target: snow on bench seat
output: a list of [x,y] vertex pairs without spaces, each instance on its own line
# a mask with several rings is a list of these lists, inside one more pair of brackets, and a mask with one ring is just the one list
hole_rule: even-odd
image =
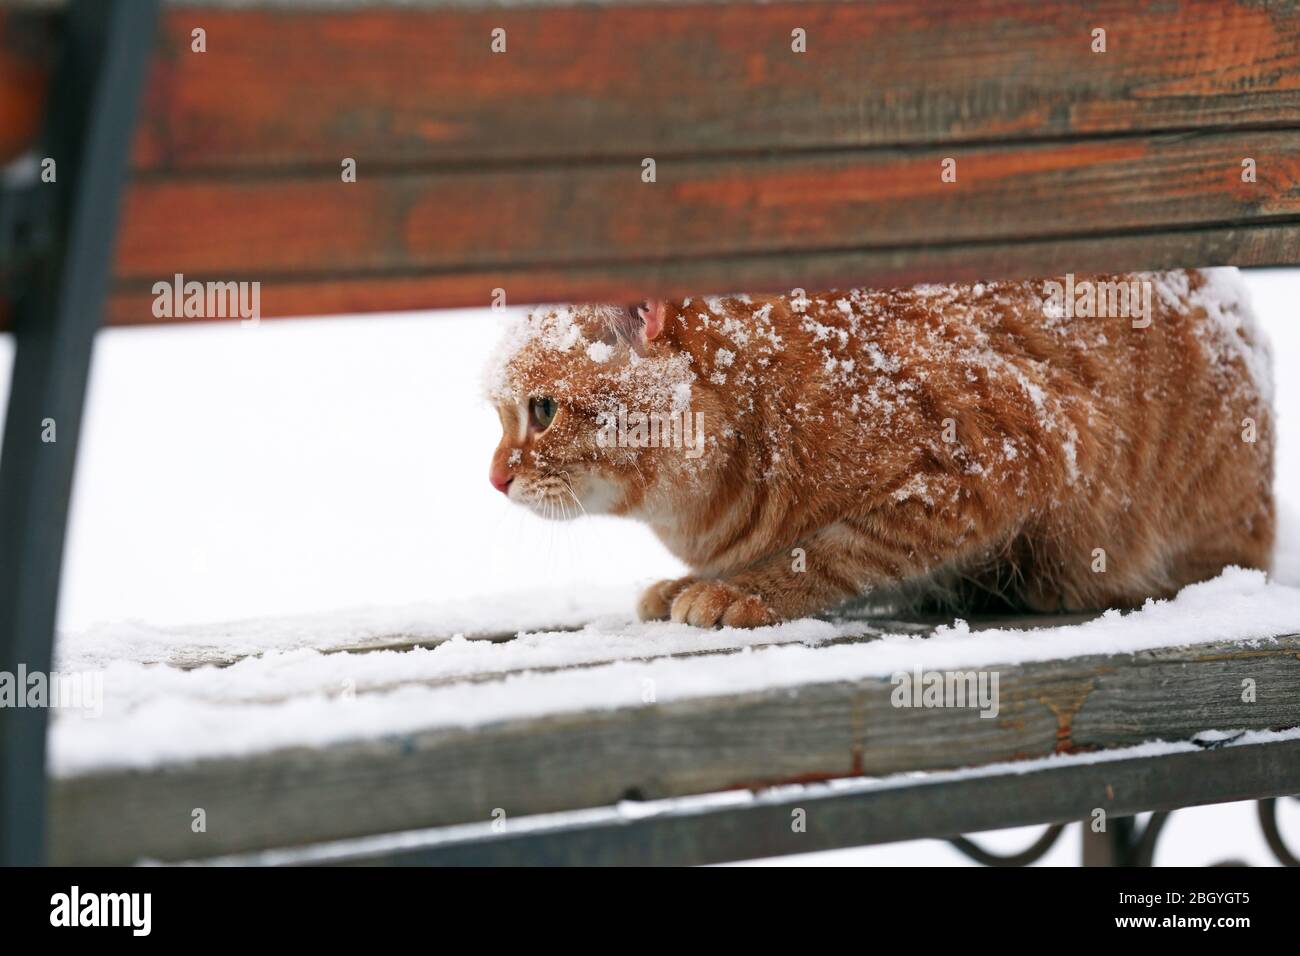
[[[277,638],[264,626],[267,652],[217,666],[183,667],[162,664],[157,635],[134,638],[142,659],[105,662],[95,633],[67,636],[59,645],[59,669],[103,667],[105,711],[98,719],[57,711],[51,733],[53,860],[90,863],[197,858],[450,824],[603,806],[630,798],[658,798],[858,776],[941,770],[1190,738],[1202,732],[1268,731],[1300,726],[1300,591],[1235,568],[1168,601],[1071,625],[1049,617],[980,630],[964,624],[806,620],[754,631],[709,631],[603,615],[580,629],[523,633],[509,641],[429,638],[428,645],[394,651],[357,617],[348,624],[365,653],[327,653],[301,644],[302,622],[291,622]],[[981,717],[978,707],[895,707],[895,673],[982,670],[998,679],[997,716]],[[427,607],[412,626],[434,635],[437,613]],[[207,832],[190,829],[197,808],[206,811]],[[326,651],[349,650],[336,631]],[[118,653],[133,642],[118,632]]]

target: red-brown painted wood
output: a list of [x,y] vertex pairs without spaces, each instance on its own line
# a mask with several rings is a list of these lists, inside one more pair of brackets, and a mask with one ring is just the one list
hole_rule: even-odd
[[[698,294],[700,290],[766,292],[870,285],[893,288],[923,282],[1010,278],[1111,271],[1121,266],[1152,269],[1220,265],[1266,266],[1300,262],[1300,224],[1247,226],[1046,240],[1018,240],[991,244],[856,251],[818,251],[736,256],[704,256],[663,264],[650,263],[536,268],[516,266],[411,276],[358,275],[264,280],[261,298],[262,314],[265,318],[387,312],[436,308],[483,307],[493,303],[493,290],[505,289],[507,304],[570,301],[624,302],[652,292],[675,298]],[[110,298],[108,322],[119,325],[157,323],[152,314],[153,296],[146,283],[123,283]]]
[[[329,176],[206,178],[139,182],[128,195],[117,265],[119,279],[139,285],[182,274],[195,278],[240,278],[299,285],[313,281],[431,278],[428,287],[452,288],[458,274],[595,272],[620,267],[623,275],[672,277],[683,264],[697,261],[881,251],[973,244],[968,259],[979,262],[979,246],[996,243],[1153,233],[1300,218],[1300,130],[1136,137],[1016,146],[806,153],[762,159],[665,160],[657,166],[657,182],[644,183],[633,160],[589,165],[366,175],[354,184]],[[1154,247],[1130,251],[1107,267],[1136,269],[1166,253]],[[740,288],[724,270],[695,292]],[[942,181],[941,163],[955,158],[957,182]],[[1242,161],[1255,160],[1257,182],[1242,182]],[[863,282],[881,280],[864,261]],[[1054,270],[1074,268],[1064,260]]]
[[[589,5],[332,11],[179,8],[168,11],[135,160],[141,170],[317,164],[334,168],[347,155],[367,166],[511,159],[673,155],[819,147],[1039,138],[1135,131],[1295,123],[1300,107],[1300,5],[1235,0],[1094,0],[1082,4],[1029,0],[839,0],[822,2]],[[192,28],[207,31],[207,53],[190,53]],[[491,52],[491,30],[506,29],[506,53]],[[1106,53],[1092,53],[1092,29],[1106,30]],[[806,30],[806,53],[792,52],[792,30]]]
[[[348,9],[167,7],[134,153],[135,177],[126,198],[110,321],[152,321],[150,285],[180,272],[190,279],[260,280],[266,316],[483,304],[497,286],[514,302],[808,287],[1206,264],[1296,262],[1300,186],[1300,3],[1239,0],[1105,0],[1069,5],[1023,0],[885,0],[812,2]],[[0,107],[25,120],[21,141],[39,112],[28,86],[8,86]],[[0,77],[20,64],[8,43],[0,42]],[[640,182],[642,157],[657,159],[657,183]],[[358,160],[358,183],[340,181],[342,158]],[[507,53],[491,53],[490,30],[507,29]],[[941,182],[939,162],[957,159],[957,183]],[[808,53],[791,52],[790,31],[807,30]],[[207,31],[207,53],[190,52],[191,29]],[[1107,53],[1091,52],[1092,29],[1106,29]],[[1241,160],[1257,161],[1258,182],[1241,181]]]

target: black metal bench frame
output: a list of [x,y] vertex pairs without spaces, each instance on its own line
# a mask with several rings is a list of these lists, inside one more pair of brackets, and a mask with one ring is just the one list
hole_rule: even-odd
[[[32,257],[13,279],[13,329],[16,347],[0,471],[0,668],[15,674],[20,661],[32,672],[50,669],[68,510],[94,336],[102,320],[121,191],[140,90],[157,17],[157,0],[114,2],[78,0],[66,11],[57,71],[48,107],[43,146],[56,163],[55,183],[7,184],[0,198],[7,230],[0,238],[6,255],[25,247]],[[36,864],[44,858],[46,715],[43,708],[19,708],[0,711],[0,863]],[[54,420],[56,441],[42,440],[42,421]]]

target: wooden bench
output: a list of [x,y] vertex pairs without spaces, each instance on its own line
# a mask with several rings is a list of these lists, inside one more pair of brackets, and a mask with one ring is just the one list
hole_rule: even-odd
[[[262,317],[809,288],[1191,266],[1300,264],[1300,4],[1178,0],[1172,4],[997,2],[592,2],[263,3],[21,0],[0,13],[0,162],[9,163],[0,197],[0,317],[18,343],[0,474],[0,671],[49,670],[66,513],[92,338],[98,326],[157,323],[155,282],[259,281]],[[1022,725],[926,723],[885,706],[882,678],[552,718],[259,756],[58,779],[46,794],[44,712],[0,708],[0,860],[101,862],[246,853],[354,839],[379,841],[296,852],[323,859],[697,862],[1082,818],[1101,805],[1113,814],[1300,792],[1296,742],[1288,739],[1063,765],[1028,776],[1005,768],[928,783],[803,791],[787,799],[769,785],[958,768],[1230,731],[1299,727],[1295,635],[1279,632],[1268,646],[1210,645],[1006,668]],[[1266,679],[1291,695],[1249,710],[1213,707],[1194,688],[1213,680]],[[593,809],[623,798],[684,797],[737,788],[760,792],[747,803],[674,804],[638,817]],[[242,822],[203,842],[158,821],[201,804]],[[485,821],[509,792],[512,816],[584,810],[501,835]],[[1094,841],[1093,858],[1139,859],[1142,842],[1131,826]],[[822,800],[802,840],[789,838],[790,801]],[[447,825],[470,828],[395,838],[381,835]],[[585,758],[562,775],[550,771],[575,751]],[[45,419],[58,422],[58,442],[40,441]],[[57,161],[55,182],[41,182],[43,158]]]
[[[1018,824],[1049,824],[1265,795],[1300,790],[1300,733],[1276,733],[1275,728],[1300,726],[1300,635],[1001,664],[995,655],[979,669],[997,673],[996,715],[970,707],[897,707],[895,678],[886,673],[819,674],[798,682],[735,688],[738,667],[788,668],[848,648],[859,659],[898,657],[883,634],[927,636],[933,625],[877,619],[842,625],[843,634],[806,645],[778,633],[743,646],[709,633],[684,652],[665,636],[631,650],[614,646],[564,666],[537,666],[535,654],[513,658],[504,644],[494,663],[429,671],[430,658],[399,660],[442,643],[437,637],[334,643],[323,634],[315,646],[324,653],[391,654],[386,677],[358,677],[346,700],[337,671],[307,687],[248,694],[244,676],[198,682],[188,696],[168,680],[150,695],[133,694],[133,712],[166,703],[171,732],[194,740],[191,756],[154,759],[129,738],[150,728],[127,719],[91,729],[80,716],[66,716],[62,751],[88,728],[105,750],[87,757],[85,744],[61,755],[51,794],[51,859],[91,864],[214,859],[463,862],[705,862],[966,832]],[[306,745],[327,731],[320,719],[304,730],[270,709],[296,706],[335,716],[404,691],[402,708],[426,716],[379,736],[349,733],[346,720],[326,745]],[[214,727],[241,725],[259,705],[273,744],[225,753]],[[962,642],[968,655],[990,628],[1050,627],[1037,640],[1061,641],[1067,632],[1057,617],[1034,621],[982,621]],[[182,649],[158,667],[226,666],[234,661],[197,651],[183,629],[170,635]],[[684,674],[716,678],[714,693],[673,693]],[[468,720],[465,703],[490,694],[509,703]],[[553,650],[580,635],[560,631],[529,640]],[[566,840],[576,821],[615,838]],[[806,812],[808,829],[791,829],[793,810]],[[1256,699],[1242,699],[1243,680],[1260,688]],[[197,807],[207,823],[198,833],[190,826]],[[590,703],[593,687],[606,705]]]

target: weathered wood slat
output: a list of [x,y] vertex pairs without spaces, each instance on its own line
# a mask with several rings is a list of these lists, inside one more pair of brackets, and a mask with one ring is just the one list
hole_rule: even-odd
[[[453,639],[453,634],[414,636],[397,634],[354,641],[324,641],[311,648],[324,654],[360,654],[390,651],[402,652],[420,648],[432,648]],[[854,629],[856,633],[819,642],[818,646],[864,642],[888,634],[927,634],[938,624],[949,624],[949,618],[931,621],[917,616],[903,621],[877,618]],[[967,622],[972,632],[998,628],[1029,630],[1059,627],[1083,623],[1096,617],[1093,613],[1080,612],[1059,615],[1021,616],[1008,618],[972,616]],[[713,647],[706,644],[702,649],[680,652],[649,646],[644,653],[632,659],[618,651],[597,655],[581,666],[596,666],[618,660],[648,660],[657,658],[731,653],[793,643],[788,641],[764,641],[736,646]],[[157,663],[183,670],[207,667],[223,668],[261,654],[243,653],[230,654],[208,649],[186,648]],[[519,632],[500,631],[460,632],[454,635],[468,640],[507,643],[523,633],[572,632],[580,629],[574,625],[535,626]],[[516,672],[564,669],[558,666],[539,668],[525,662],[507,668],[440,680],[445,683],[478,679],[497,679]],[[375,688],[357,687],[357,694],[372,692]],[[416,679],[409,682],[429,685],[428,681]]]
[[[1300,5],[1190,0],[1164,4],[1098,0],[1082,5],[1045,4],[1030,0],[983,0],[955,5],[943,0],[881,0],[857,3],[817,0],[791,3],[566,4],[428,4],[390,8],[264,4],[187,3],[166,9],[134,158],[138,170],[320,165],[335,167],[344,155],[372,166],[508,158],[675,155],[779,149],[1040,138],[1168,129],[1209,129],[1294,123],[1300,99]],[[19,81],[5,86],[5,98],[26,115],[39,115],[40,89]],[[28,53],[0,44],[0,71],[18,68]],[[209,34],[206,53],[191,52],[191,31],[199,25]],[[494,27],[507,30],[507,53],[492,53],[489,40]],[[1107,29],[1107,52],[1092,53],[1092,28]],[[807,31],[807,53],[791,51],[791,30]]]
[[[517,264],[488,269],[412,275],[330,276],[263,281],[262,314],[265,318],[402,311],[442,307],[484,307],[498,288],[508,290],[508,303],[633,300],[654,290],[667,297],[698,295],[701,290],[779,292],[793,288],[822,289],[863,285],[888,288],[924,282],[969,282],[992,278],[1021,278],[1078,273],[1225,265],[1252,266],[1286,265],[1300,261],[1300,223],[1276,225],[1238,226],[1190,230],[1138,231],[1128,235],[930,247],[909,246],[867,251],[824,250],[752,255],[703,256],[673,261],[539,267]],[[153,295],[143,283],[122,283],[109,299],[109,323],[116,325],[153,324]]]
[[[487,304],[498,287],[514,302],[613,297],[629,289],[688,294],[710,289],[762,291],[854,282],[868,284],[1084,270],[1295,261],[1294,227],[1300,220],[1300,131],[1175,135],[1014,148],[992,147],[663,163],[654,184],[642,183],[637,163],[444,174],[380,174],[352,185],[330,177],[225,181],[168,180],[139,183],[128,195],[110,320],[126,324],[154,321],[152,284],[181,272],[187,279],[260,280],[263,316]],[[942,183],[938,173],[946,151],[956,154],[958,182]],[[1255,159],[1260,181],[1242,183],[1241,161]],[[1248,226],[1281,226],[1244,234]]]
[[[414,636],[394,634],[385,637],[340,643],[323,643],[312,648],[324,654],[348,653],[352,654],[388,651],[407,651],[422,647],[434,647],[452,639],[452,634]],[[229,653],[213,647],[186,647],[170,655],[162,664],[184,670],[206,667],[225,668],[247,658],[260,657],[261,653]],[[485,631],[458,634],[465,639],[497,643],[511,640],[517,635],[513,632]],[[538,628],[535,630],[575,630],[571,625],[552,628]],[[294,650],[298,648],[272,648],[272,650]]]
[[[1268,221],[1272,217],[1300,217],[1300,136],[1300,131],[1158,136],[1031,146],[817,154],[756,159],[662,161],[657,166],[657,183],[642,183],[639,160],[590,166],[364,176],[355,184],[343,184],[336,172],[314,178],[145,182],[133,187],[127,200],[116,268],[118,279],[153,282],[179,272],[194,276],[308,276],[469,269],[525,264],[537,267],[682,259],[705,255],[767,254],[1050,238]],[[947,155],[957,159],[957,183],[941,182],[941,163]],[[1256,159],[1259,182],[1242,183],[1242,159]]]
[[[1295,122],[1300,101],[1300,4],[1188,0],[1164,3],[1097,0],[1081,5],[1033,0],[876,0],[869,2],[622,4],[434,4],[415,9],[222,9],[203,3],[168,10],[134,159],[139,170],[316,165],[335,169],[345,155],[366,166],[503,159],[658,156],[800,148],[1039,138],[1178,128],[1208,129]],[[207,53],[190,53],[192,28],[207,30]],[[493,53],[490,43],[494,28],[506,30],[506,53]],[[1106,53],[1091,52],[1094,27],[1107,30]],[[806,30],[807,53],[792,52],[792,29]]]
[[[1001,713],[987,720],[968,708],[898,709],[889,703],[893,686],[885,679],[840,682],[607,711],[563,714],[464,730],[443,729],[318,749],[301,749],[138,772],[104,772],[55,781],[51,797],[52,857],[56,862],[109,863],[144,857],[182,859],[488,819],[499,806],[512,816],[607,805],[631,795],[649,798],[858,775],[959,767],[1056,753],[1117,747],[1153,739],[1182,740],[1206,730],[1275,729],[1300,725],[1300,635],[1247,644],[1218,644],[999,667]],[[207,810],[208,832],[191,833],[191,811],[198,806]],[[1242,702],[1241,681],[1255,680],[1256,701]]]
[[[180,271],[193,280],[259,280],[264,316],[482,305],[500,287],[514,303],[779,289],[1232,263],[1293,263],[1300,196],[1300,4],[1176,0],[1168,5],[1101,0],[1079,7],[1014,0],[810,3],[419,5],[414,9],[185,3],[168,7],[136,150],[137,182],[129,194],[110,321],[153,323],[151,285]],[[338,164],[344,155],[359,160],[359,183],[341,183]],[[488,32],[500,23],[508,30],[507,53],[491,53]],[[794,20],[810,34],[807,54],[789,50]],[[640,182],[640,161],[647,154],[659,162],[657,184]],[[1248,156],[1259,164],[1258,183],[1242,183],[1239,163]],[[958,159],[958,182],[940,182],[938,161]],[[1091,52],[1092,26],[1108,30],[1107,53]],[[207,30],[207,52],[190,52],[190,30]],[[20,86],[9,112],[36,98]]]
[[[383,694],[407,687],[433,688],[464,684],[497,682],[522,673],[534,674],[581,670],[604,666],[616,661],[641,662],[671,658],[678,659],[729,655],[780,646],[789,646],[790,642],[760,642],[739,647],[710,647],[698,650],[683,650],[648,649],[643,653],[633,656],[617,652],[595,655],[589,659],[561,665],[542,665],[513,662],[496,669],[482,669],[453,675],[433,677],[405,677],[380,683],[363,683],[355,686],[355,695]],[[386,646],[377,644],[326,649],[323,653],[369,653],[386,650],[407,650],[416,647],[429,647],[443,643],[445,638],[430,641],[396,642]],[[241,703],[279,703],[294,699],[291,695],[261,689],[238,697]],[[880,638],[883,631],[866,631],[855,635],[831,639],[817,646],[834,646],[853,643],[863,643]],[[222,661],[203,664],[180,664],[180,669],[190,669],[194,666],[227,666],[230,662]],[[909,632],[906,627],[896,625],[889,633]],[[914,626],[910,632],[916,633],[924,629]]]
[[[1283,796],[1300,791],[1300,740],[1256,744],[1231,745],[1200,751],[1056,765],[1021,774],[1016,768],[976,775],[936,773],[922,780],[879,787],[803,788],[765,793],[751,801],[680,801],[680,806],[628,815],[615,808],[534,818],[498,833],[490,823],[442,828],[220,858],[211,862],[226,865],[339,865],[506,866],[529,865],[702,865],[916,839],[948,837],[1019,826],[1092,821],[1100,808],[1110,820],[1147,811]],[[797,809],[806,825],[801,831],[790,826]]]

